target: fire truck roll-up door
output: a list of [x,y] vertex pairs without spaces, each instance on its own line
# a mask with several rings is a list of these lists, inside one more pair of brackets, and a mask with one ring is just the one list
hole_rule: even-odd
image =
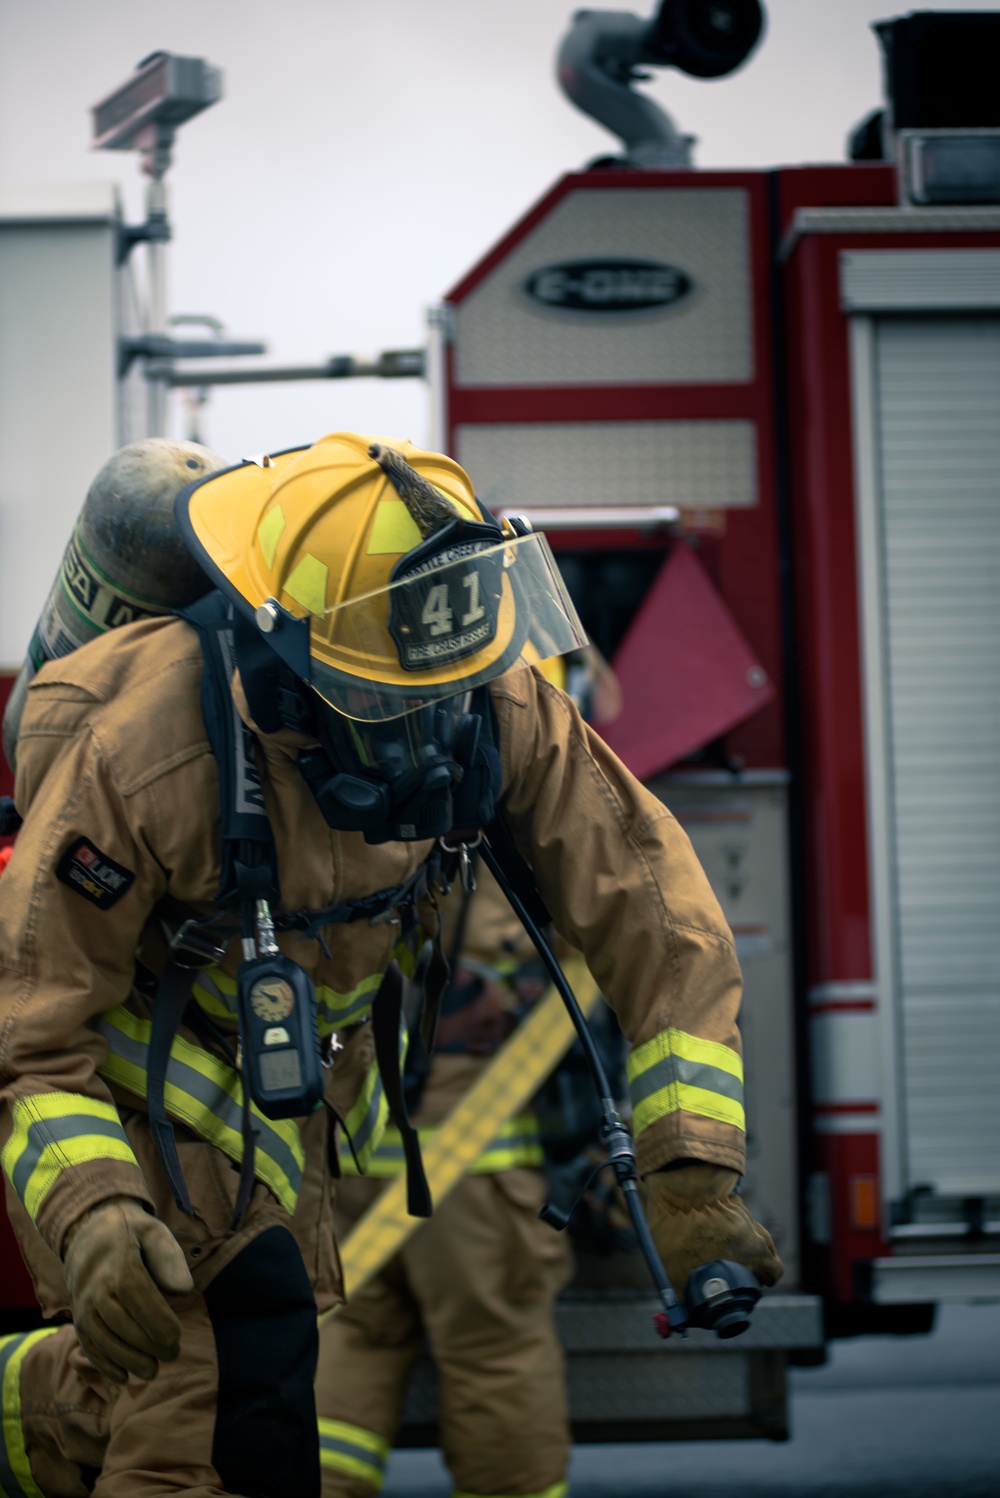
[[[841,258],[842,297],[850,318],[865,688],[869,820],[878,984],[887,1075],[895,1075],[895,1096],[887,1099],[885,1162],[897,1247],[928,1252],[952,1223],[966,1228],[970,1203],[985,1218],[1000,1216],[1000,1098],[995,1073],[1000,1040],[1000,602],[1000,250],[857,252]],[[906,1257],[876,1263],[872,1294],[883,1301],[948,1296],[938,1267],[926,1285]],[[955,1295],[977,1293],[956,1259]]]

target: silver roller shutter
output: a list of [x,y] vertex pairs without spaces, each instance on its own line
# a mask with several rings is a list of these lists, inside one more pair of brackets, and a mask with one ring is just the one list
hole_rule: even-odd
[[876,317],[874,331],[879,526],[882,573],[890,883],[899,1009],[905,1177],[910,1188],[926,1184],[946,1196],[1000,1191],[1000,317]]

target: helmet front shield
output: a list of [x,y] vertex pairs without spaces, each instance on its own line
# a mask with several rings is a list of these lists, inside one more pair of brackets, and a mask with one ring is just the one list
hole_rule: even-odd
[[311,683],[329,705],[349,718],[364,721],[390,719],[487,682],[512,666],[528,641],[542,660],[585,646],[586,637],[544,535],[534,533],[492,544],[479,537],[463,542],[460,528],[445,547],[401,561],[391,584],[310,616]]

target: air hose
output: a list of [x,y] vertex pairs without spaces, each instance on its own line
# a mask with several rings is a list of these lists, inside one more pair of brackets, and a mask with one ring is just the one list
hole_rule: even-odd
[[[690,1327],[709,1328],[725,1339],[749,1329],[749,1314],[762,1292],[754,1276],[741,1265],[721,1259],[697,1268],[689,1277],[686,1303],[681,1303],[671,1285],[650,1232],[640,1198],[634,1140],[615,1107],[611,1087],[591,1031],[556,956],[530,911],[516,892],[489,842],[484,839],[480,848],[483,859],[533,943],[565,1005],[584,1052],[585,1059],[599,1098],[602,1115],[599,1136],[607,1158],[590,1176],[610,1166],[622,1191],[636,1239],[663,1308],[653,1316],[654,1327],[662,1338],[676,1332],[685,1337]],[[556,1230],[564,1230],[572,1216],[550,1203],[541,1210],[541,1217]]]

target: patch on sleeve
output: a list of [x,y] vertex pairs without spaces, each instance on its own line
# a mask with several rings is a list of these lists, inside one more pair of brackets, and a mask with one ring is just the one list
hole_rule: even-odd
[[57,878],[102,910],[110,908],[125,895],[135,880],[135,874],[103,853],[86,837],[75,838],[63,855],[56,869]]

